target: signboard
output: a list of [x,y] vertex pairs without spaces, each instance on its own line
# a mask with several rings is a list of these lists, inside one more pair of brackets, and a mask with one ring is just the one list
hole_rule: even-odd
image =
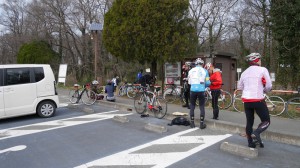
[[237,72],[239,73],[243,70],[241,68],[237,68]]
[[275,82],[275,73],[270,73],[271,81],[274,82]]
[[67,64],[60,64],[58,78],[58,83],[64,83],[65,86],[65,82],[67,73]]
[[180,77],[180,62],[176,62],[178,63],[166,63],[165,66],[165,76],[166,78],[171,77]]
[[181,70],[181,66],[180,62],[175,62],[177,63],[166,63],[165,66],[165,83],[168,84],[180,84]]

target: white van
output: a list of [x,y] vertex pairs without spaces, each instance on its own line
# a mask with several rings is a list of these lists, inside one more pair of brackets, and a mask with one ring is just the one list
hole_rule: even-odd
[[50,65],[42,64],[9,64],[5,65],[0,65],[0,118],[6,118],[36,113],[41,117],[52,117],[55,113],[56,109],[59,105],[59,101],[56,89],[56,84],[53,72]]

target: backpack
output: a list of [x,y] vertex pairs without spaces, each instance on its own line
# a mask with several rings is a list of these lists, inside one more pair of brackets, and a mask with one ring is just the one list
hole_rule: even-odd
[[190,125],[190,121],[184,117],[178,117],[174,118],[171,122],[171,123],[167,124],[170,126],[175,125],[180,125],[189,126]]

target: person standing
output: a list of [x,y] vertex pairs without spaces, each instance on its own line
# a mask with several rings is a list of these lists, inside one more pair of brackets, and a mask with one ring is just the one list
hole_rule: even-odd
[[141,68],[137,75],[136,79],[136,83],[138,83],[142,77],[143,75],[143,70]]
[[190,62],[185,62],[185,63],[182,68],[183,70],[182,76],[183,80],[183,95],[186,103],[183,105],[181,106],[184,107],[188,107],[186,108],[190,109],[189,101],[190,97],[190,85],[188,83],[188,73],[190,69]]
[[[245,113],[247,122],[246,123],[246,132],[248,143],[248,147],[255,148],[257,143],[259,144],[263,149],[264,145],[259,135],[268,128],[270,124],[270,120],[269,113],[266,103],[264,99],[264,92],[268,92],[272,90],[272,85],[268,70],[264,67],[261,67],[261,55],[258,53],[252,53],[245,57],[250,66],[241,74],[241,77],[237,87],[238,90],[242,90],[242,100],[244,104]],[[253,131],[254,117],[254,111],[258,115],[261,121],[256,130]],[[263,81],[265,81],[265,87],[263,82]]]
[[118,83],[119,77],[117,76],[112,79],[112,83],[114,87],[114,92],[115,92],[118,85]]
[[210,84],[208,71],[207,70],[203,68],[204,61],[200,58],[197,58],[195,62],[195,67],[191,69],[188,73],[188,82],[191,86],[190,91],[190,101],[191,105],[190,106],[190,110],[191,128],[195,128],[194,120],[194,116],[195,104],[197,99],[199,100],[200,114],[200,129],[202,129],[206,128],[206,124],[204,122],[205,114],[205,110],[204,106],[205,102],[205,95],[204,97],[205,88],[209,86]]
[[210,87],[212,98],[213,117],[213,119],[218,120],[219,114],[218,99],[221,93],[221,88],[223,83],[222,79],[222,75],[220,69],[216,68],[209,62],[203,67],[206,69],[207,69],[210,75],[210,80],[211,84]]

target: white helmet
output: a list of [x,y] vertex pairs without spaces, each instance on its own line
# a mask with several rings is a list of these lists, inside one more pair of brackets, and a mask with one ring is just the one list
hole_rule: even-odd
[[100,83],[96,80],[93,80],[92,83],[94,85],[96,85]]
[[246,60],[249,62],[251,62],[257,59],[260,59],[261,57],[262,56],[258,53],[252,53],[246,56]]
[[197,58],[195,62],[195,65],[203,65],[204,63],[204,62],[201,58]]
[[186,62],[185,63],[186,66],[190,66],[191,64],[192,63],[188,61]]
[[209,70],[212,65],[209,61],[204,67],[205,69]]

